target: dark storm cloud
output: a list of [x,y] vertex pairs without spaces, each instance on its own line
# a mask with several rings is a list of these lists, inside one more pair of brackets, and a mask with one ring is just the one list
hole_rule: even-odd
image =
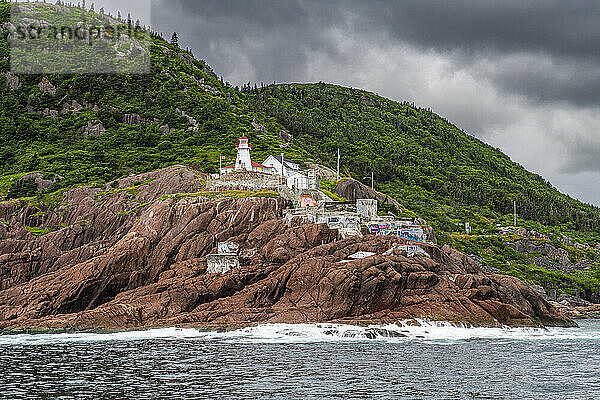
[[168,38],[176,30],[183,47],[190,46],[197,57],[204,59],[221,75],[233,83],[326,81],[373,91],[397,100],[407,100],[435,110],[472,134],[505,151],[516,161],[541,174],[583,199],[600,204],[600,137],[595,130],[600,124],[600,1],[594,0],[446,0],[153,0],[153,26]]
[[300,80],[304,78],[309,51],[326,52],[333,57],[337,54],[337,45],[324,31],[325,27],[341,23],[335,8],[330,6],[319,9],[296,0],[282,1],[256,0],[249,1],[237,0],[204,0],[200,1],[171,0],[153,2],[153,24],[164,30],[176,30],[183,42],[195,49],[198,56],[206,59],[218,72],[226,76],[240,67],[241,63],[247,62],[248,76],[244,79],[251,80],[278,81],[291,79]]
[[340,53],[331,32],[336,30],[356,39],[361,37],[380,42],[398,42],[426,50],[452,53],[457,64],[472,64],[482,57],[493,58],[510,54],[530,54],[536,57],[527,68],[508,66],[506,70],[489,71],[489,77],[500,90],[522,94],[534,99],[547,101],[560,100],[586,105],[600,105],[600,2],[593,0],[576,1],[552,0],[516,1],[462,0],[444,1],[328,0],[156,0],[153,12],[154,23],[163,29],[172,28],[177,20],[176,29],[182,38],[221,73],[233,72],[243,61],[248,63],[249,80],[277,81],[304,80],[311,54],[324,53],[344,63],[353,55]]
[[545,53],[557,56],[600,59],[599,47],[600,41],[600,2],[593,0],[575,1],[553,0],[509,0],[499,1],[495,0],[409,1],[395,1],[375,0],[367,2],[360,2],[361,6],[356,7],[357,13],[367,16],[365,29],[376,29],[380,26],[389,31],[394,38],[407,41],[421,46],[444,50],[458,49],[481,52],[522,52]]
[[585,172],[600,171],[600,143],[584,138],[579,142],[574,143],[566,149],[572,154],[572,156],[560,171],[567,174]]

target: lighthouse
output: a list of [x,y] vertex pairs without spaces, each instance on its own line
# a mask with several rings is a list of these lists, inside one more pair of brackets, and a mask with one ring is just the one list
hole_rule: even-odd
[[[274,168],[252,161],[250,156],[251,146],[247,137],[243,136],[239,140],[238,144],[236,144],[237,152],[236,160],[234,165],[229,165],[220,168],[221,175],[236,172],[255,172],[272,175],[274,172]],[[221,160],[225,159],[225,157],[221,156]]]
[[249,171],[253,171],[253,167],[250,154],[251,146],[249,142],[247,137],[243,136],[243,137],[239,138],[239,143],[236,145],[237,149],[237,155],[235,165],[235,170],[238,171],[244,170]]

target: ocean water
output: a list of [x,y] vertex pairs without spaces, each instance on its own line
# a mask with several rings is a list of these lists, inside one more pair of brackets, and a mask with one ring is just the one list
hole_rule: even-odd
[[446,324],[423,323],[420,327],[392,325],[372,329],[330,324],[300,325],[269,325],[223,333],[176,328],[107,334],[77,334],[0,336],[0,399],[371,399],[600,399],[600,321],[579,321],[580,329],[495,329],[456,327]]

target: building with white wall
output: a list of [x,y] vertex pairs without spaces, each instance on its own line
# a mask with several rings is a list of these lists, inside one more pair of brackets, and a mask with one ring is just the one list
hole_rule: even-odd
[[236,146],[237,150],[237,155],[234,167],[235,171],[245,170],[248,171],[252,171],[252,163],[250,154],[251,146],[247,137],[243,137],[239,138],[239,142]]
[[286,177],[286,185],[290,188],[296,190],[307,190],[311,189],[309,179],[307,175],[299,172],[295,172]]
[[296,191],[311,190],[317,190],[319,187],[318,177],[315,170],[306,171],[300,170],[300,165],[286,158],[282,155],[278,157],[271,155],[261,164],[256,162],[251,159],[251,144],[246,136],[239,138],[239,142],[236,146],[237,150],[237,155],[235,164],[221,167],[220,170],[221,175],[236,172],[257,172],[269,175],[276,175],[280,176],[287,187]]
[[218,243],[216,254],[209,254],[206,256],[207,264],[207,274],[220,273],[226,273],[232,269],[239,268],[240,264],[238,255],[239,251],[239,247],[236,243],[226,242]]
[[244,136],[238,139],[240,140],[236,146],[237,154],[235,163],[232,167],[231,165],[220,168],[220,173],[225,174],[233,172],[241,172],[245,171],[252,172],[259,172],[267,174],[273,174],[274,172],[272,167],[266,166],[256,162],[252,161],[250,153],[251,151],[251,145],[247,137]]
[[292,174],[300,172],[300,166],[292,161],[282,156],[278,157],[271,155],[261,164],[267,167],[273,168],[273,173],[277,174],[286,178],[292,175]]

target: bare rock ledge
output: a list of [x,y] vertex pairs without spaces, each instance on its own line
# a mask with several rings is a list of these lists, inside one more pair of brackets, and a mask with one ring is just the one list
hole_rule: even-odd
[[[61,206],[42,210],[20,202],[0,203],[0,280],[0,330],[43,330],[134,329],[164,326],[226,327],[232,328],[263,323],[339,322],[357,324],[384,323],[413,318],[450,321],[483,326],[574,326],[573,322],[529,287],[515,278],[485,273],[468,257],[448,247],[424,246],[431,257],[419,256],[410,258],[404,253],[387,251],[404,243],[400,238],[371,236],[338,241],[338,232],[327,227],[294,220],[288,225],[281,217],[287,202],[281,198],[229,197],[203,191],[204,176],[181,166],[122,179],[104,188],[80,188],[64,193]],[[218,240],[239,243],[241,268],[222,274],[206,274],[206,255],[214,251]],[[47,227],[51,233],[36,238],[26,227]],[[368,251],[376,255],[348,262],[348,257],[359,251]]]

